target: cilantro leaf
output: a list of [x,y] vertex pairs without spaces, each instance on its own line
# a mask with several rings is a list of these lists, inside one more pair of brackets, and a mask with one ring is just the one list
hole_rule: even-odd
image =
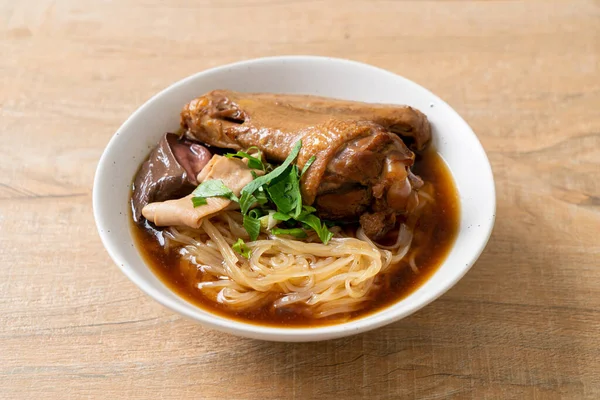
[[289,235],[298,238],[305,238],[307,235],[305,231],[303,229],[299,228],[284,229],[280,228],[272,228],[270,232],[275,235]]
[[243,239],[239,238],[238,239],[232,246],[232,249],[239,254],[248,259],[249,258],[251,254],[251,250],[245,243]]

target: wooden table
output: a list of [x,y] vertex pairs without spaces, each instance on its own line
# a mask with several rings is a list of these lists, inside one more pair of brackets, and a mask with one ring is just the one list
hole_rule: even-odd
[[[208,0],[30,1],[1,0],[0,7],[0,399],[164,398],[295,399],[596,399],[600,398],[600,2],[592,0],[556,1],[360,1]],[[153,94],[178,79],[216,65],[256,57],[282,54],[317,54],[355,59],[394,71],[428,87],[455,107],[477,132],[491,160],[497,183],[498,209],[496,226],[488,247],[473,270],[442,298],[410,317],[377,331],[336,341],[307,344],[279,344],[243,339],[211,331],[172,313],[141,293],[111,262],[96,233],[90,202],[95,166],[109,138],[128,115]]]

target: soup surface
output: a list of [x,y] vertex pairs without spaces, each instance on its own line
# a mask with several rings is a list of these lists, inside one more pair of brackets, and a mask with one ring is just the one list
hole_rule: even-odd
[[[262,325],[294,327],[328,325],[362,317],[387,307],[408,296],[423,284],[443,262],[451,248],[458,230],[459,220],[459,203],[456,189],[450,172],[442,159],[434,150],[430,149],[418,155],[412,170],[425,181],[433,185],[435,200],[420,217],[413,232],[413,241],[408,256],[392,268],[390,272],[378,277],[381,285],[365,307],[342,317],[338,315],[322,318],[315,318],[295,312],[293,308],[275,309],[267,306],[251,310],[233,311],[223,305],[208,299],[195,285],[200,281],[189,277],[203,272],[190,273],[189,266],[183,268],[178,251],[165,251],[162,231],[146,221],[140,224],[132,223],[133,235],[139,250],[146,262],[165,285],[187,301],[205,310],[228,318]],[[394,242],[396,238],[386,237],[381,243]],[[346,229],[350,231],[358,227],[351,226]],[[409,259],[413,259],[413,266],[410,265]]]

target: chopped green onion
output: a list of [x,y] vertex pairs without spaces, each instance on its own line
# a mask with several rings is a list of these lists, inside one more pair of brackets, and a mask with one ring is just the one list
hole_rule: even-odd
[[299,228],[284,229],[278,228],[272,228],[270,232],[275,235],[287,235],[292,236],[298,238],[305,238],[307,235],[305,231],[303,229]]
[[272,215],[273,219],[281,221],[287,221],[293,217],[288,214],[285,214],[280,212],[276,212]]
[[280,221],[272,217],[276,213],[272,210],[270,210],[268,214],[261,217],[259,219],[261,225],[261,229],[265,230],[269,230],[275,227]]
[[253,209],[249,211],[248,214],[250,217],[258,219],[259,218],[263,216],[263,214],[260,210],[256,209]]

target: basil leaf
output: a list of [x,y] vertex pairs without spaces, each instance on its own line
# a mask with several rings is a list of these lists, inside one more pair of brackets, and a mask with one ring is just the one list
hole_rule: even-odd
[[[240,158],[244,158],[248,159],[248,167],[252,169],[256,169],[265,170],[265,166],[260,158],[262,153],[260,151],[258,152],[259,156],[258,158],[250,155],[246,152],[242,151],[238,151],[237,153],[229,153],[224,156],[230,158],[236,157]],[[259,149],[255,147],[252,147],[247,150],[249,151],[254,148]]]
[[239,202],[239,200],[231,190],[224,184],[222,180],[210,180],[202,182],[192,193],[196,197],[201,197],[205,198],[210,197],[224,197],[230,200],[234,201]]
[[302,141],[300,139],[294,146],[292,150],[284,162],[272,171],[267,174],[257,178],[250,182],[242,189],[242,193],[247,192],[252,195],[258,188],[271,181],[275,178],[282,174],[288,167],[297,157],[299,153],[300,149],[302,145]]
[[243,239],[239,238],[238,239],[232,246],[232,249],[239,254],[248,259],[249,258],[251,254],[251,250],[245,243]]
[[294,216],[296,216],[300,214],[302,207],[302,198],[300,190],[298,172],[298,167],[294,165],[287,168],[283,173],[266,185],[266,190],[273,202],[276,206],[278,211],[285,214],[293,212]]
[[205,197],[192,197],[192,201],[194,208],[202,205],[206,205],[207,203],[207,201]]
[[287,221],[292,218],[290,215],[279,212],[275,212],[272,216],[273,219],[281,221]]
[[300,177],[301,177],[305,174],[308,169],[316,159],[316,158],[314,155],[310,157],[303,167],[301,172]]
[[319,237],[321,241],[326,245],[333,236],[333,233],[328,230],[328,229],[315,214],[308,214],[303,212],[297,219],[300,222],[307,225],[315,231]]
[[275,235],[289,235],[298,238],[304,238],[308,235],[306,233],[303,229],[299,228],[286,229],[276,228],[272,228],[270,232]]
[[260,232],[260,221],[256,218],[252,217],[248,215],[244,215],[243,218],[243,226],[249,235],[251,240],[251,241],[255,241],[257,239]]

